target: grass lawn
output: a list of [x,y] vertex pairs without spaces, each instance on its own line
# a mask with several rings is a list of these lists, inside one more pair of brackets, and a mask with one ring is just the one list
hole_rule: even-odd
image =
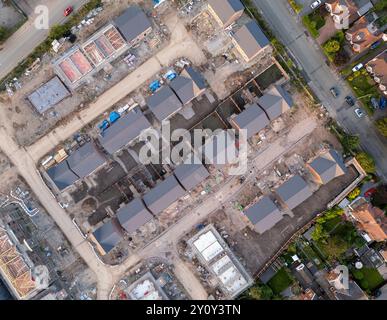
[[324,223],[324,231],[325,229],[328,233],[332,232],[339,223],[343,221],[342,217],[340,215],[329,220]]
[[319,29],[321,29],[325,24],[325,18],[320,14],[318,10],[308,15],[303,16],[302,19],[304,25],[312,36],[312,37],[317,38],[319,35]]
[[356,95],[361,101],[365,107],[368,113],[372,115],[374,113],[374,109],[370,101],[373,96],[377,99],[380,99],[380,94],[377,88],[377,85],[364,68],[362,71],[355,72],[355,73],[347,78],[347,81],[352,88]]
[[321,269],[325,266],[320,257],[314,250],[311,246],[307,245],[302,248],[303,251],[307,257],[309,259],[313,261],[319,269]]
[[[356,279],[362,289],[371,291],[375,289],[381,285],[384,281],[383,277],[380,274],[377,269],[373,268],[363,268],[360,270],[356,270],[353,272]],[[360,280],[358,274],[362,274],[361,278]]]
[[276,273],[272,279],[267,283],[271,289],[272,289],[274,294],[278,294],[285,290],[287,288],[292,284],[293,284],[293,280],[288,273],[285,268],[282,268]]

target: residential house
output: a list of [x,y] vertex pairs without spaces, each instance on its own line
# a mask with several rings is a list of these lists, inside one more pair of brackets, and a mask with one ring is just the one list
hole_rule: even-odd
[[303,178],[299,175],[295,175],[286,182],[276,189],[276,192],[284,203],[286,204],[288,208],[292,210],[309,198],[313,194],[310,188]]
[[250,223],[257,232],[261,234],[275,226],[278,222],[282,220],[283,216],[281,212],[273,202],[268,196],[265,196],[260,199],[253,205],[243,212],[248,219]]
[[185,190],[182,187],[177,180],[175,176],[172,175],[167,178],[158,184],[144,195],[143,199],[146,206],[155,216],[159,214],[166,209],[173,203],[182,197],[186,194]]
[[151,96],[146,99],[146,102],[150,109],[158,120],[161,122],[170,118],[179,111],[183,106],[181,102],[169,86],[165,86],[159,90]]
[[360,205],[355,204],[351,205],[352,209],[350,212],[351,216],[357,221],[359,228],[366,232],[371,239],[378,242],[387,240],[387,218],[385,215],[384,211],[376,207],[373,207],[371,204],[364,201],[359,201]]
[[379,84],[379,88],[383,93],[383,94],[387,96],[387,51],[384,51],[366,64],[366,69],[372,76],[375,82]]
[[314,177],[317,182],[321,184],[326,184],[337,177],[341,176],[347,173],[347,168],[346,168],[342,158],[336,150],[330,149],[322,154],[306,165],[306,166],[310,171]]
[[191,67],[187,67],[183,69],[180,75],[171,81],[170,86],[184,106],[186,104],[187,104],[197,97],[201,96],[206,90],[206,85],[204,80],[202,76]]
[[122,230],[120,225],[116,218],[112,218],[112,219],[105,223],[91,234],[89,236],[94,243],[95,243],[98,250],[101,255],[107,254],[122,240],[123,236]]
[[103,165],[105,164],[106,160],[102,153],[96,149],[96,147],[93,142],[89,142],[84,145],[75,151],[66,159],[55,166],[47,170],[48,175],[60,191],[61,191],[72,185],[77,181],[90,175]]
[[225,28],[229,26],[241,17],[244,11],[244,7],[240,0],[208,0],[208,9],[217,22],[221,27]]
[[108,153],[112,154],[120,150],[139,137],[142,132],[151,127],[151,125],[140,109],[132,110],[112,124],[109,128],[104,131],[98,139],[102,146]]
[[246,62],[250,62],[255,58],[262,53],[265,53],[271,50],[270,42],[259,26],[255,21],[250,21],[235,32],[232,36],[232,41],[234,45],[237,50],[241,55]]
[[136,6],[131,6],[114,20],[114,24],[118,29],[127,42],[131,45],[135,45],[147,36],[152,30],[152,25],[147,17],[140,7]]
[[361,53],[367,49],[374,43],[383,38],[383,34],[374,23],[375,19],[375,14],[371,14],[362,17],[355,22],[351,28],[346,31],[345,36],[348,41],[349,41],[352,46],[353,51],[357,53]]
[[126,231],[129,235],[133,233],[148,222],[154,219],[152,215],[146,207],[142,199],[136,198],[129,203],[122,207],[117,211],[116,216],[121,225]]
[[368,298],[364,292],[357,284],[357,283],[352,280],[348,279],[348,286],[345,282],[344,274],[337,268],[327,273],[326,278],[330,286],[330,290],[334,295],[337,300],[368,300]]
[[360,17],[364,15],[373,8],[373,3],[369,0],[329,0],[325,2],[326,10],[330,13],[333,18],[334,22],[337,24],[345,25],[347,21],[348,26],[358,19]]
[[273,86],[261,97],[258,100],[258,105],[264,110],[271,121],[276,119],[291,108],[293,104],[291,96],[284,90],[282,86]]
[[247,139],[253,136],[266,127],[270,123],[269,119],[264,111],[256,103],[245,105],[245,110],[240,113],[240,114],[232,116],[230,120],[231,125],[237,130],[246,130]]
[[186,191],[190,191],[197,187],[201,183],[208,178],[210,174],[202,163],[198,163],[183,163],[177,166],[175,170],[174,169],[174,174],[177,179]]

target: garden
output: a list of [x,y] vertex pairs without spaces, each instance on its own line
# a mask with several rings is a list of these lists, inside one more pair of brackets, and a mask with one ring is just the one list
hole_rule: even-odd
[[380,274],[377,269],[373,268],[370,268],[364,267],[361,269],[352,269],[351,272],[353,276],[357,281],[362,289],[368,292],[370,292],[374,290],[380,286],[384,281],[383,277]]
[[326,14],[326,12],[324,8],[324,14],[321,12],[321,8],[320,9],[315,11],[308,15],[303,16],[302,19],[304,25],[309,32],[312,36],[314,38],[316,38],[320,36],[319,31],[325,24],[325,16],[323,15]]

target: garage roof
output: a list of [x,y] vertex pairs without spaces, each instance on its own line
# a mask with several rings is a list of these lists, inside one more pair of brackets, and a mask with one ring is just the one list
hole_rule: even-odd
[[239,114],[231,120],[241,129],[247,129],[247,138],[251,137],[263,129],[270,123],[268,118],[265,113],[258,105],[254,103],[255,104],[250,104],[246,105],[246,109]]
[[130,234],[134,232],[142,226],[154,218],[153,217],[146,207],[141,199],[136,198],[128,204],[121,208],[117,212],[117,217],[120,223],[126,230]]
[[300,175],[296,175],[283,184],[278,188],[277,188],[276,192],[280,197],[286,204],[290,209],[293,209],[302,203],[309,198],[312,194],[311,190],[305,181]]
[[151,96],[147,98],[146,102],[149,107],[153,113],[160,122],[167,119],[176,112],[180,110],[182,106],[182,104],[176,95],[169,86],[165,86]]

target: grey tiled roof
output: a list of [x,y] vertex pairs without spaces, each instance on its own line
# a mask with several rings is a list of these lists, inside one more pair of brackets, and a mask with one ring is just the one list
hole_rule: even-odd
[[126,41],[130,42],[146,31],[152,27],[151,23],[143,11],[137,6],[131,6],[113,21],[123,36],[126,40]]
[[323,183],[325,184],[337,177],[343,175],[347,172],[347,168],[346,168],[342,158],[335,150],[330,150],[324,154],[320,156],[310,163],[310,165],[314,170],[320,177]]
[[219,18],[222,22],[223,23],[225,23],[237,12],[244,10],[244,7],[240,0],[208,0],[208,2],[213,9],[216,13]]
[[71,154],[67,159],[68,164],[72,171],[81,178],[86,177],[99,167],[105,163],[105,159],[96,149],[96,148],[92,142],[88,142],[80,148]]
[[147,98],[146,102],[149,107],[153,113],[160,122],[169,118],[173,114],[181,109],[182,104],[170,87],[165,86],[151,96]]
[[51,179],[55,184],[58,188],[60,190],[62,190],[68,187],[76,182],[79,178],[75,173],[71,171],[68,165],[66,160],[65,160],[55,166],[48,169],[47,173]]
[[264,109],[268,116],[270,120],[274,120],[280,116],[285,112],[290,109],[293,103],[291,98],[287,92],[283,88],[279,86],[274,86],[258,100],[258,104]]
[[270,43],[269,41],[259,26],[255,21],[250,21],[239,29],[233,36],[235,40],[249,59],[251,58]]
[[133,112],[135,111],[131,111],[109,127],[104,133],[102,137],[99,137],[99,140],[106,151],[112,154],[119,150],[138,137],[142,131],[147,129],[151,127],[151,125],[145,117],[141,111]]
[[174,173],[177,179],[184,188],[185,190],[189,191],[193,189],[206,179],[209,175],[209,173],[205,167],[201,164],[186,164],[182,163],[175,169]]
[[93,232],[93,235],[105,252],[108,253],[121,241],[122,237],[122,236],[117,225],[117,221],[113,219],[111,219],[99,228]]
[[283,184],[278,188],[277,188],[276,192],[280,197],[287,205],[291,209],[293,209],[302,203],[309,198],[312,194],[311,190],[305,181],[300,175],[296,175]]
[[241,129],[247,129],[247,138],[249,138],[257,133],[264,128],[269,124],[269,120],[266,115],[264,111],[256,104],[250,104],[246,105],[246,109],[240,113],[240,114],[233,118],[233,122]]
[[280,211],[269,197],[264,196],[255,204],[249,208],[244,212],[259,233],[263,233],[271,228],[283,218],[283,216]]
[[199,95],[206,86],[202,76],[190,67],[183,69],[181,74],[171,81],[170,85],[173,90],[179,98],[184,105]]
[[126,231],[130,234],[134,232],[139,228],[151,220],[153,217],[146,207],[141,199],[136,198],[126,205],[118,210],[116,215],[122,227],[126,229]]
[[143,199],[148,209],[155,215],[160,213],[167,208],[173,203],[185,195],[185,191],[180,185],[175,177],[171,175],[163,181],[159,183],[152,189],[144,195]]

